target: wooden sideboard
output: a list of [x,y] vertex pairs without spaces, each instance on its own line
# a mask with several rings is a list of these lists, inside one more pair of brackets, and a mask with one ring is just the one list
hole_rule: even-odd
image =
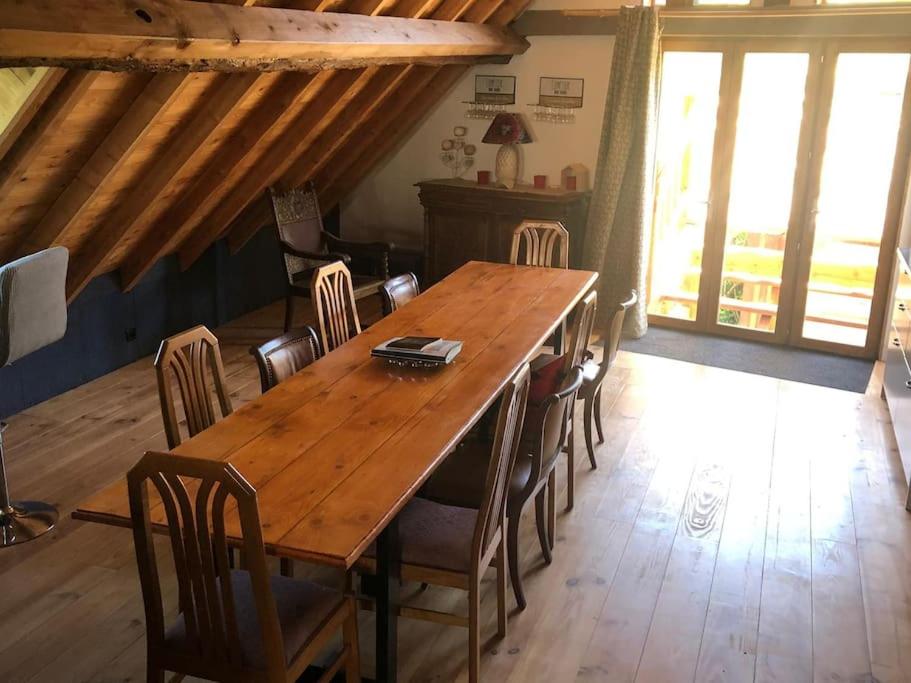
[[[887,402],[906,481],[911,473],[911,368],[911,296],[911,267],[909,267],[909,252],[900,248],[897,252],[897,275],[890,329],[885,354],[885,364],[883,380],[882,395]],[[906,506],[911,510],[911,492]]]
[[513,229],[524,219],[559,220],[570,232],[570,267],[580,269],[590,192],[568,191],[556,188],[536,189],[531,186],[518,186],[512,190],[491,186],[484,186],[465,180],[444,179],[418,182],[419,196],[425,215],[424,249],[425,277],[429,284],[437,281],[470,260],[508,262]]

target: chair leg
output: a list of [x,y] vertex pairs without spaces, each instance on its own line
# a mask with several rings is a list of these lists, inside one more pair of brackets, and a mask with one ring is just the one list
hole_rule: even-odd
[[574,481],[575,469],[574,446],[575,437],[573,424],[571,415],[570,422],[570,427],[567,431],[567,494],[566,511],[572,510],[574,505]]
[[165,671],[155,666],[150,656],[147,659],[147,683],[164,683],[165,679]]
[[357,604],[353,598],[349,598],[351,605],[351,611],[348,617],[343,624],[343,645],[348,648],[349,653],[345,666],[345,677],[346,683],[360,683],[361,679],[360,674],[360,657],[357,622]]
[[601,407],[602,388],[600,385],[594,395],[594,407],[595,425],[598,433],[599,443],[604,443]]
[[284,332],[288,333],[293,325],[293,322],[295,296],[289,294],[286,298],[286,305],[284,325]]
[[479,577],[472,577],[469,589],[469,683],[478,683],[480,679],[479,671],[480,669],[480,581]]
[[596,470],[597,464],[592,439],[592,427],[593,417],[592,413],[593,405],[593,399],[587,396],[584,401],[584,413],[583,417],[585,441],[591,468]]
[[517,604],[520,610],[525,610],[527,603],[524,594],[519,568],[518,557],[518,547],[519,521],[521,517],[521,511],[517,511],[508,518],[508,524],[507,545],[509,564],[509,572],[512,585]]
[[536,495],[535,502],[535,512],[536,524],[539,541],[544,558],[546,564],[551,564],[552,560],[550,549],[551,549],[550,542],[548,538],[546,525],[547,521],[546,500],[547,490],[543,489]]
[[497,599],[498,635],[501,638],[505,638],[507,634],[507,583],[508,579],[507,572],[507,547],[506,530],[503,529],[498,551],[495,559],[497,576]]
[[548,492],[548,504],[547,508],[548,512],[548,537],[551,551],[553,551],[556,537],[556,470],[552,469],[549,476],[547,488]]

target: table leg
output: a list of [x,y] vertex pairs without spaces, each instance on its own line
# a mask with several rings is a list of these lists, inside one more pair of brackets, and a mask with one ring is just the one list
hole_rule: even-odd
[[393,683],[397,680],[397,627],[400,579],[400,549],[398,519],[393,518],[378,537],[377,544],[376,629],[376,682]]

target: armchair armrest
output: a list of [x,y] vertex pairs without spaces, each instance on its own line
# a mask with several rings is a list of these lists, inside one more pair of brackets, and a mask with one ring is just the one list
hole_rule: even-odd
[[329,249],[333,251],[345,253],[357,258],[368,259],[378,266],[379,274],[385,279],[389,278],[388,265],[389,253],[395,249],[393,243],[374,241],[376,242],[350,241],[339,238],[324,230],[322,235]]
[[306,259],[322,261],[326,262],[341,261],[346,264],[350,263],[351,257],[347,253],[331,252],[312,252],[296,249],[287,243],[279,241],[281,252],[288,255]]

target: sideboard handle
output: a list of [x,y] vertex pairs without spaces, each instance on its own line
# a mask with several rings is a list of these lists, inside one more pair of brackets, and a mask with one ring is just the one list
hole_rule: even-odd
[[907,310],[906,305],[905,303],[899,303],[898,305],[898,309],[901,311],[905,311]]

